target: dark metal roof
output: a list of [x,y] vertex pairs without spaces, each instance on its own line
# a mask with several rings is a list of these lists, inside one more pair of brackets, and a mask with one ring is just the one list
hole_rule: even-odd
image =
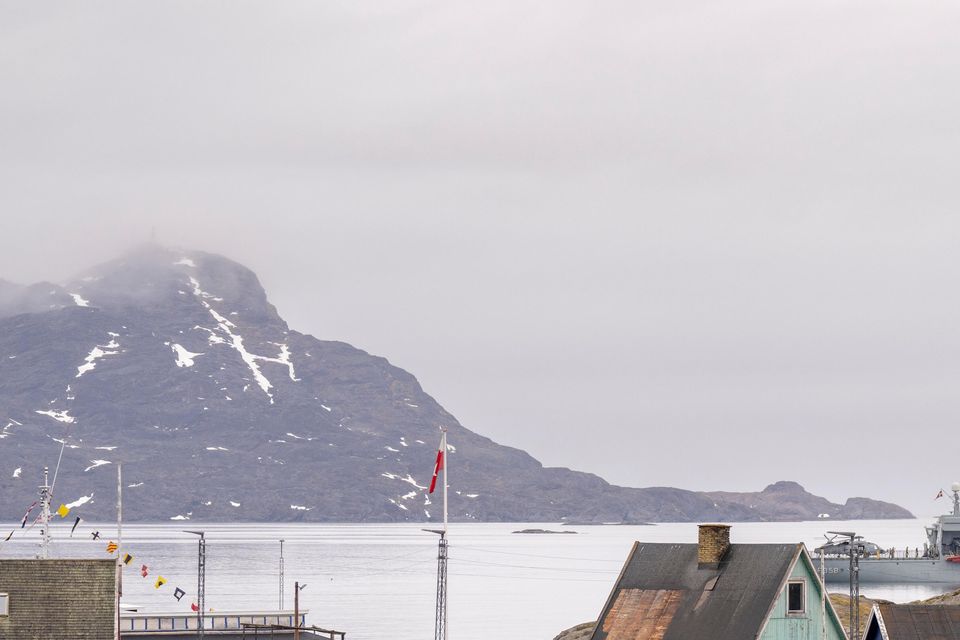
[[717,568],[698,568],[697,544],[638,543],[634,546],[601,614],[591,640],[616,640],[640,638],[658,640],[692,640],[701,638],[715,640],[745,640],[757,637],[803,545],[798,544],[732,544]]
[[948,605],[878,604],[878,609],[889,640],[960,640],[960,605]]

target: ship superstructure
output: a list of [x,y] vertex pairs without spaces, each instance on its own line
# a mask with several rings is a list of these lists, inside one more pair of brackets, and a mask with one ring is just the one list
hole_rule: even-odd
[[[954,482],[951,487],[953,495],[953,508],[952,513],[939,516],[932,525],[925,527],[926,541],[923,545],[905,549],[887,549],[858,537],[853,542],[853,551],[858,555],[859,579],[860,583],[884,583],[895,584],[930,583],[960,585],[960,482]],[[824,579],[829,582],[848,582],[850,570],[850,541],[836,542],[832,541],[814,550],[814,556],[823,556]]]

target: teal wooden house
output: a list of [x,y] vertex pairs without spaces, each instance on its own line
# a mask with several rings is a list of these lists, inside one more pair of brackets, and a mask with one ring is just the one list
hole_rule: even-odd
[[635,543],[598,619],[592,640],[822,640],[841,640],[847,637],[828,597],[822,602],[823,585],[803,544],[730,544],[728,525],[700,525],[698,544]]

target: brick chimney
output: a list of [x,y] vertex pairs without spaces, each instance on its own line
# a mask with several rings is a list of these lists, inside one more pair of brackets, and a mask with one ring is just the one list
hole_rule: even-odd
[[730,526],[719,524],[699,524],[698,547],[698,568],[717,568],[730,546]]

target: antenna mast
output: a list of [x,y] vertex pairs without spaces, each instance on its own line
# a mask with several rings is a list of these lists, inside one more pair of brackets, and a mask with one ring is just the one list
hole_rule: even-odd
[[41,506],[40,523],[41,521],[41,544],[38,559],[48,559],[49,555],[49,546],[51,542],[51,535],[49,530],[51,517],[50,510],[50,502],[52,494],[52,488],[49,484],[48,477],[48,467],[43,467],[44,478],[43,485],[39,487],[40,492]]
[[198,547],[198,572],[197,595],[197,638],[202,639],[204,635],[205,586],[205,566],[206,562],[205,551],[205,531],[186,531],[184,532],[199,536]]
[[828,533],[849,538],[849,581],[850,585],[849,598],[849,638],[859,638],[860,628],[859,604],[860,600],[859,589],[859,557],[863,547],[862,543],[858,543],[858,538],[855,532],[839,531],[829,531]]

